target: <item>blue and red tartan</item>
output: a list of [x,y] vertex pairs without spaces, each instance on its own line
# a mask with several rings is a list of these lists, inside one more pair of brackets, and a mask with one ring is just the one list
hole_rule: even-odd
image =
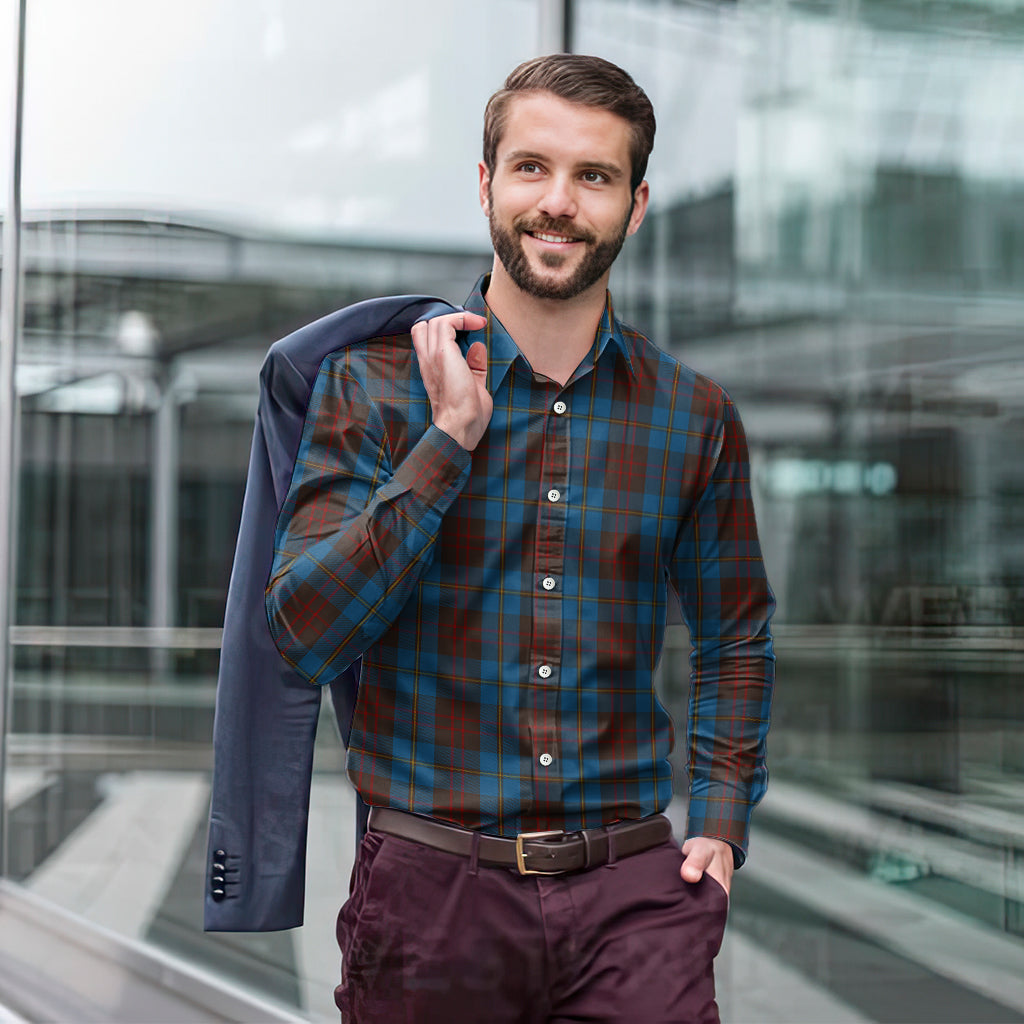
[[362,655],[362,674],[348,757],[349,777],[367,802],[420,813],[493,834],[590,827],[662,811],[671,799],[673,723],[651,682],[662,647],[671,587],[677,591],[693,644],[687,751],[691,788],[688,834],[724,838],[745,855],[751,810],[766,788],[765,747],[775,666],[768,621],[774,606],[757,539],[745,436],[727,393],[616,320],[609,300],[591,352],[564,387],[534,372],[483,300],[481,279],[465,307],[487,315],[487,326],[462,340],[487,344],[494,411],[488,430],[472,454],[434,426],[409,335],[373,339],[327,357],[316,380],[290,489],[278,525],[274,566],[266,596],[272,631],[283,656],[312,682],[325,683]]

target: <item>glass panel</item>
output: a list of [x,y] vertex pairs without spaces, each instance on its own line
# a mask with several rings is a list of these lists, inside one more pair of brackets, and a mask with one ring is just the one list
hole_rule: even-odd
[[389,240],[406,249],[414,239],[428,246],[482,245],[487,237],[474,189],[482,107],[509,67],[533,53],[539,20],[536,0],[493,0],[485,5],[453,0],[429,4],[390,0],[365,5],[324,3],[320,0],[266,0],[248,5],[235,0],[165,0],[126,7],[117,0],[50,0],[44,5],[30,5],[25,179],[25,204],[37,207],[73,204],[213,212],[253,227],[283,229],[331,239]]
[[[16,52],[17,8],[16,0],[0,0],[0,322],[4,315],[4,289],[2,285],[5,269],[4,238],[10,224],[9,213],[13,137],[14,93],[16,81]],[[0,792],[7,801],[9,785],[4,765],[0,765]],[[0,502],[9,501],[9,480],[0,480]],[[10,398],[9,394],[0,394],[0,415],[6,414]],[[0,346],[6,341],[0,329]],[[4,443],[2,437],[4,431],[0,429],[0,444]],[[6,585],[6,580],[0,580],[0,586]],[[6,642],[0,634],[0,643]],[[0,513],[0,522],[5,517]]]
[[[719,964],[724,1019],[794,1022],[855,1019],[1018,1020],[1024,1012],[1024,763],[1021,655],[1024,650],[1024,547],[1021,543],[1024,435],[1024,106],[1006,100],[1024,92],[1024,3],[778,2],[703,3],[579,0],[573,31],[578,50],[602,54],[632,70],[653,98],[660,125],[651,167],[652,214],[627,248],[613,285],[619,308],[657,341],[727,387],[740,406],[749,436],[761,536],[777,597],[778,684],[769,746],[772,785],[755,821],[750,860],[737,877],[730,934]],[[686,637],[677,635],[663,667],[665,690],[682,722],[687,690]]]
[[11,784],[11,875],[26,887],[121,933],[169,949],[320,1019],[337,1020],[332,995],[339,974],[333,922],[346,893],[353,846],[354,807],[333,725],[325,720],[318,739],[309,842],[307,925],[297,932],[207,936],[200,933],[213,707],[223,607],[248,459],[260,364],[270,342],[322,314],[370,295],[425,291],[461,301],[490,260],[487,227],[475,200],[483,106],[507,70],[534,52],[539,18],[536,0],[419,4],[391,1],[371,5],[193,0],[125,5],[111,0],[29,3],[25,162],[25,328],[17,381],[22,403]]
[[11,157],[13,102],[13,91],[15,82],[16,34],[17,0],[0,0],[0,133],[0,219],[6,215],[9,198]]

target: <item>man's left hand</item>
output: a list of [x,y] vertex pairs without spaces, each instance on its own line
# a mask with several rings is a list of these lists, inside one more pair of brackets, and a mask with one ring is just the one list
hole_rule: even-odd
[[704,837],[691,837],[681,847],[685,859],[680,870],[682,880],[692,883],[699,882],[705,871],[729,893],[734,869],[733,847],[725,841]]

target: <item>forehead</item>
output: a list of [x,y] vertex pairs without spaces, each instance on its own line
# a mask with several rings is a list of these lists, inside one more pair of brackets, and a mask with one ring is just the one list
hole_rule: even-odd
[[524,151],[572,160],[576,162],[596,161],[619,164],[624,170],[628,170],[630,159],[630,125],[625,119],[605,109],[569,102],[549,92],[534,92],[513,97],[510,102],[503,133],[497,148],[497,159],[501,161],[503,154]]

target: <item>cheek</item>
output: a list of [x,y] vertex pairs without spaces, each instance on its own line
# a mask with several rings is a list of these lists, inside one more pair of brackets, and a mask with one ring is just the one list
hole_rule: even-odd
[[491,195],[491,204],[494,211],[508,215],[513,216],[529,210],[535,206],[542,192],[535,183],[527,182],[507,182],[493,189]]

